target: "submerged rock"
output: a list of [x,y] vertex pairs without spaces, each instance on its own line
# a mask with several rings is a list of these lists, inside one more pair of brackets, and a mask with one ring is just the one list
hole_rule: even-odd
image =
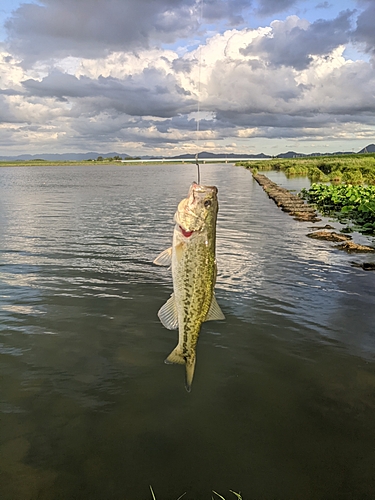
[[326,226],[310,226],[309,229],[313,231],[315,231],[327,229],[334,229],[334,227],[328,224],[324,225]]
[[[279,186],[264,175],[260,174],[253,174],[253,178],[261,185],[270,198],[274,200],[277,205],[284,211],[293,216],[295,220],[304,221],[317,222],[322,220],[318,218],[317,213],[309,204],[304,202],[303,200],[286,189]],[[348,252],[375,252],[375,248],[357,244],[351,241],[351,236],[329,230],[334,228],[327,224],[325,226],[319,227],[311,227],[312,231],[307,236],[311,238],[335,242],[340,242],[342,243],[333,247]],[[365,263],[359,266],[366,270],[375,270],[375,264],[369,263]]]
[[352,267],[359,267],[366,271],[375,270],[375,263],[367,263],[369,262],[359,263],[353,262],[351,263]]
[[348,252],[358,252],[356,253],[365,252],[375,252],[375,248],[358,244],[351,241],[351,236],[344,234],[340,234],[333,231],[321,230],[317,230],[306,235],[311,238],[322,240],[334,242],[341,242],[341,244],[335,246],[336,249],[344,250]]
[[341,234],[331,231],[321,230],[317,230],[317,231],[307,234],[308,237],[315,239],[326,240],[326,241],[341,242],[346,241],[351,239],[351,236]]
[[375,248],[367,246],[357,244],[351,241],[346,241],[346,242],[339,245],[336,245],[335,248],[342,250],[344,250],[350,253],[353,252],[359,252],[357,253],[366,252],[375,252]]

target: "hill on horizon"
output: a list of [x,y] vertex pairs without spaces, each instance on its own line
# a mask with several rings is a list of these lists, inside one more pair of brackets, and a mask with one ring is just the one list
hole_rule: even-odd
[[371,144],[367,146],[360,151],[358,152],[361,153],[375,153],[375,144]]
[[[12,156],[6,156],[0,155],[0,161],[25,161],[34,160],[57,161],[80,161],[95,160],[99,157],[108,158],[112,158],[117,155],[123,159],[131,157],[126,153],[111,152],[107,153],[88,152],[86,153],[45,153],[30,155],[32,154],[24,154]],[[375,153],[375,144],[370,144],[365,147],[356,153],[349,151],[344,152],[322,153],[318,152],[309,154],[290,151],[276,155],[274,158],[291,158],[298,157],[327,156],[345,154],[354,154]],[[198,153],[198,158],[212,158],[225,157],[229,159],[238,157],[251,159],[262,158],[273,158],[273,156],[262,153],[256,154],[226,153],[214,153],[203,151]],[[164,158],[177,159],[195,159],[196,154],[184,154],[170,157],[162,156],[141,156],[142,159],[160,159]]]

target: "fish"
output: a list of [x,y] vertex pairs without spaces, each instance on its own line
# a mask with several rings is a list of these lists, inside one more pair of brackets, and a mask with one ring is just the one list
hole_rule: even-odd
[[217,302],[214,292],[217,273],[217,269],[215,253],[216,247],[216,228],[218,209],[217,187],[200,185],[194,182],[190,187],[187,198],[183,199],[178,205],[174,218],[175,223],[172,247],[165,250],[154,260],[154,264],[164,266],[172,266],[173,292],[169,299],[158,311],[158,316],[164,327],[171,330],[178,329],[178,344],[165,360],[165,364],[185,364],[185,389],[190,392],[194,375],[196,360],[196,348],[202,323],[211,320],[224,320],[225,316]]

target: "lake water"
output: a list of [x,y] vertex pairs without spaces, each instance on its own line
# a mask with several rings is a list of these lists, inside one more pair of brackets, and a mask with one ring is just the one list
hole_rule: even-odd
[[[374,499],[375,488],[375,274],[350,266],[351,261],[372,261],[370,256],[352,256],[335,249],[331,243],[306,238],[311,223],[298,222],[275,206],[245,169],[228,165],[202,165],[202,183],[219,186],[219,209],[217,243],[218,274],[216,295],[227,321],[204,323],[198,345],[196,373],[190,395],[184,389],[184,367],[164,365],[163,361],[177,343],[177,332],[166,330],[157,319],[157,311],[173,291],[170,270],[152,265],[153,259],[171,244],[174,211],[196,176],[194,165],[122,166],[0,168],[0,499],[5,500],[149,500],[151,484],[158,500],[175,500],[186,491],[185,499],[198,500],[211,499],[213,489],[228,499],[235,498],[230,489],[242,494],[243,499]],[[283,174],[269,173],[274,181],[297,190],[309,184],[305,179],[286,180]]]

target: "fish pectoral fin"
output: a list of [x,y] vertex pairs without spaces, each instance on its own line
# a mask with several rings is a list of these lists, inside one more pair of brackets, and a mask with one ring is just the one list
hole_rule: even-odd
[[175,298],[173,293],[168,300],[160,309],[158,313],[158,316],[161,322],[167,329],[174,330],[178,328],[178,315]]
[[170,266],[172,262],[172,247],[170,247],[162,252],[153,262],[155,265],[164,266]]
[[224,320],[225,316],[222,311],[216,299],[215,295],[214,293],[212,299],[211,303],[210,308],[204,321],[219,320]]

